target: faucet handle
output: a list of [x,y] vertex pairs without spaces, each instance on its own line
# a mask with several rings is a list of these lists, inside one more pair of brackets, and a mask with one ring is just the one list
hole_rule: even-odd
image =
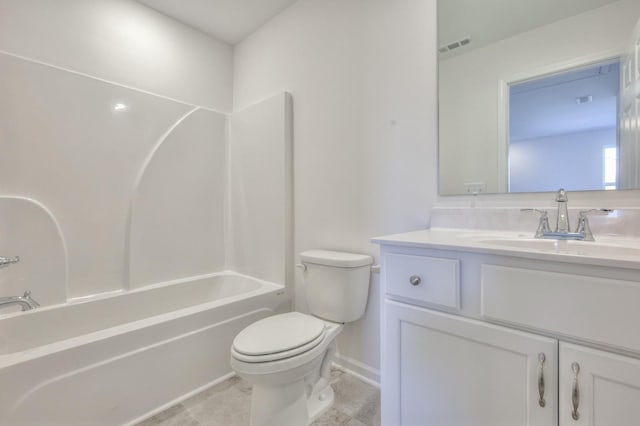
[[588,221],[588,215],[607,215],[614,211],[611,209],[589,209],[587,210],[583,210],[579,212],[578,225],[576,229],[576,233],[584,234],[584,241],[595,241],[591,230]]
[[534,236],[536,238],[542,238],[545,232],[551,232],[551,231],[548,219],[548,212],[545,210],[530,208],[522,208],[520,212],[536,212],[540,214],[539,222],[538,227]]
[[11,257],[6,257],[2,256],[1,258],[0,256],[0,268],[6,267],[19,262],[20,261],[20,257],[19,256]]
[[30,290],[26,290],[23,295],[23,299],[25,299],[29,301],[33,306],[34,307],[39,307],[40,305],[36,300],[31,297],[31,292]]

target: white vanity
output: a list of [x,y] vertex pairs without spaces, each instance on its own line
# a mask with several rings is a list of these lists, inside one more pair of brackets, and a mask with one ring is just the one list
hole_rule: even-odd
[[388,426],[544,426],[557,425],[640,426],[640,246],[632,240],[597,238],[597,242],[543,240],[531,238],[533,233],[450,229],[432,229],[376,238],[381,247],[382,298],[381,343],[382,424]]

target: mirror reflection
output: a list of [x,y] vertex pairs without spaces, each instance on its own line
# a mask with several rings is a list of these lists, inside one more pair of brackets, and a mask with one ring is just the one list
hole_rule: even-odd
[[562,186],[570,190],[602,190],[640,187],[638,160],[640,154],[637,119],[640,108],[640,61],[636,60],[640,46],[639,26],[640,4],[637,0],[592,0],[572,1],[530,0],[517,2],[460,0],[438,0],[439,71],[439,190],[442,195],[458,194],[553,191]]

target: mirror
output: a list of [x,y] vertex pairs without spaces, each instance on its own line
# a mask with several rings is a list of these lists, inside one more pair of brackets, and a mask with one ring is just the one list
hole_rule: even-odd
[[638,118],[640,109],[640,43],[640,3],[636,0],[523,0],[516,2],[505,0],[438,0],[439,80],[439,191],[441,195],[548,191],[563,187],[570,191],[640,188],[640,127]]

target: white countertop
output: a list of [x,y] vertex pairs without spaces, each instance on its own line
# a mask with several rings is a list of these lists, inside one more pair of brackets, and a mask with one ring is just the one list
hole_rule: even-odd
[[564,240],[534,239],[532,233],[461,229],[437,228],[416,231],[373,238],[372,242],[386,246],[398,246],[480,253],[568,263],[604,266],[640,270],[640,240],[620,237],[596,237],[596,242]]

